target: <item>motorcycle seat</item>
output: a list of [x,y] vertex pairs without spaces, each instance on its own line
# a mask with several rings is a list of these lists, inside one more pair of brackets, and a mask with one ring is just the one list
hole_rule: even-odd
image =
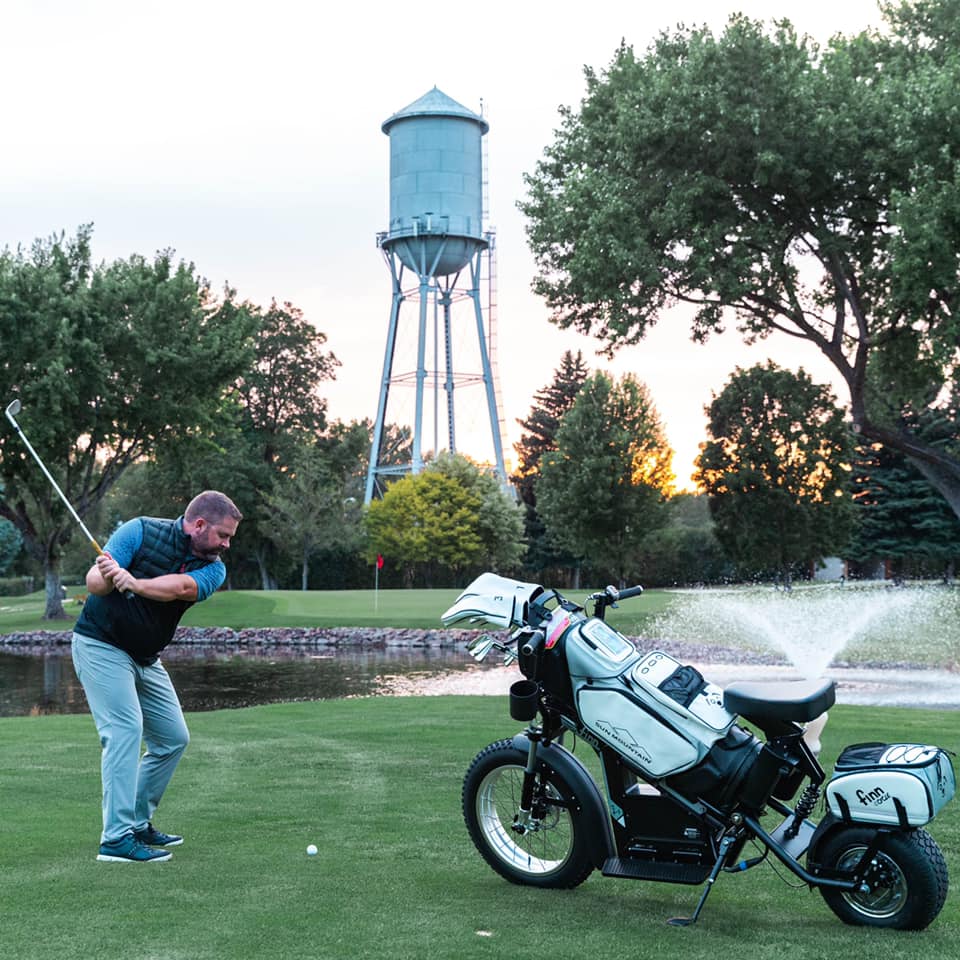
[[835,703],[836,693],[834,681],[827,679],[797,681],[755,682],[744,681],[731,684],[724,689],[724,706],[729,711],[761,725],[766,721],[783,723],[811,721],[829,709]]

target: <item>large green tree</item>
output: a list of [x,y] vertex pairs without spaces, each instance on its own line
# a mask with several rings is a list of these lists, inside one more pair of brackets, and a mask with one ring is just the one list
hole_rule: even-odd
[[10,521],[0,518],[0,576],[5,575],[21,552],[23,543],[21,534]]
[[364,522],[371,559],[379,554],[402,568],[405,587],[412,587],[418,570],[424,572],[429,583],[437,567],[447,567],[456,571],[475,563],[482,554],[483,545],[476,522],[481,503],[479,495],[468,490],[455,478],[434,470],[426,470],[418,474],[407,476],[389,485],[382,498],[369,503]]
[[457,480],[465,490],[479,498],[480,504],[476,518],[476,530],[483,546],[475,562],[487,569],[507,573],[516,568],[523,554],[523,513],[514,496],[504,488],[492,472],[481,469],[464,455],[442,452],[428,466],[427,470],[434,470]]
[[239,373],[220,406],[218,419],[203,432],[195,431],[159,456],[155,485],[176,494],[179,501],[193,490],[210,486],[229,492],[246,517],[231,548],[232,565],[254,571],[263,590],[277,588],[281,568],[292,562],[272,534],[273,513],[268,503],[303,451],[311,446],[326,428],[326,401],[320,391],[322,383],[333,378],[340,361],[325,349],[326,338],[294,304],[273,302],[267,310],[247,303],[246,307],[257,323],[258,334],[251,360]]
[[[172,251],[159,252],[152,261],[138,255],[111,263],[93,264],[90,243],[93,228],[85,225],[74,237],[58,236],[36,241],[30,248],[0,252],[0,397],[22,401],[19,424],[81,517],[98,505],[130,464],[175,444],[185,435],[206,430],[217,417],[224,390],[250,362],[256,320],[228,288],[218,297],[189,263],[175,263]],[[27,550],[46,572],[46,618],[61,617],[60,564],[63,547],[75,533],[75,523],[18,438],[10,429],[0,430],[0,478],[5,486],[0,511],[20,532]]]
[[957,371],[960,330],[960,123],[956,122],[960,69],[960,0],[913,0],[883,6],[889,29],[833,39],[822,50],[783,21],[770,28],[736,15],[719,36],[704,26],[663,33],[642,55],[623,44],[604,73],[586,70],[587,92],[578,110],[563,109],[561,128],[528,182],[528,234],[539,267],[535,288],[549,302],[555,323],[598,336],[611,348],[636,342],[675,304],[693,305],[693,338],[703,340],[734,318],[748,340],[780,331],[819,348],[846,383],[855,430],[909,457],[960,516],[960,458],[923,441],[900,414],[935,407]]
[[559,551],[547,536],[545,527],[537,510],[536,487],[544,454],[555,451],[557,446],[557,433],[564,416],[572,406],[589,372],[581,352],[566,351],[552,381],[534,394],[534,402],[527,419],[517,421],[524,431],[515,447],[519,460],[517,472],[512,478],[524,508],[524,531],[527,548],[525,565],[535,575],[540,575],[548,567],[572,565],[573,559],[567,554]]
[[389,485],[381,499],[370,502],[364,521],[369,559],[382,554],[387,562],[402,568],[404,584],[411,587],[418,575],[430,586],[438,575],[453,573],[454,582],[461,582],[466,571],[489,569],[507,572],[517,563],[522,552],[522,522],[519,507],[489,471],[482,470],[462,455],[443,454],[428,464],[421,473],[404,477]]
[[649,532],[667,522],[662,502],[673,484],[672,455],[659,416],[646,387],[630,374],[615,382],[604,372],[597,372],[584,383],[571,409],[565,415],[557,434],[557,451],[544,453],[536,491],[538,508],[551,539],[574,556],[587,562],[597,574],[614,576],[622,585],[628,576],[637,576],[641,541]]
[[308,590],[310,562],[318,553],[336,548],[347,553],[359,550],[361,538],[360,514],[363,492],[362,488],[364,456],[369,449],[370,435],[364,423],[345,425],[337,423],[323,436],[303,445],[294,453],[290,469],[283,473],[270,493],[265,496],[263,534],[275,544],[279,554],[294,555],[299,562],[301,590]]
[[845,548],[852,528],[851,501],[847,487],[853,439],[828,388],[814,383],[802,369],[795,374],[770,362],[745,369],[737,368],[727,384],[707,408],[709,440],[702,445],[694,478],[708,495],[717,536],[726,553],[743,575],[751,576],[773,571],[789,584],[794,571]]

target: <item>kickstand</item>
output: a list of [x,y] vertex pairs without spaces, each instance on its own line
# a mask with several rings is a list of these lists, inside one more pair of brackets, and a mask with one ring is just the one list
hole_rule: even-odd
[[695,924],[715,881],[721,870],[729,849],[734,841],[734,835],[727,834],[721,839],[719,854],[710,874],[705,883],[705,887],[698,903],[691,917],[677,917],[667,920],[668,924],[683,927]]

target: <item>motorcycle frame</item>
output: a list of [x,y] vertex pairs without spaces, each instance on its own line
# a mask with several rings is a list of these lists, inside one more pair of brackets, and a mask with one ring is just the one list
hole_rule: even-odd
[[[928,791],[929,819],[911,821],[902,805],[897,803],[899,823],[851,816],[844,803],[840,816],[828,810],[818,824],[810,819],[827,778],[805,737],[803,722],[813,720],[834,702],[829,684],[814,686],[805,699],[769,698],[738,690],[730,700],[724,698],[729,720],[724,733],[699,760],[659,777],[645,771],[636,758],[594,733],[580,717],[576,687],[570,687],[565,656],[550,666],[543,659],[562,653],[570,618],[554,620],[554,611],[563,610],[580,620],[590,618],[584,607],[539,587],[510,621],[516,628],[506,644],[485,635],[469,645],[470,652],[480,661],[494,648],[504,653],[505,665],[518,660],[525,680],[511,688],[510,716],[530,724],[512,739],[512,748],[525,758],[520,807],[513,821],[518,834],[541,828],[539,820],[552,805],[578,817],[576,831],[585,837],[589,860],[607,876],[705,885],[693,915],[668,921],[681,927],[695,923],[720,872],[741,872],[763,863],[771,853],[808,887],[871,894],[878,856],[888,837],[909,834],[936,814]],[[872,832],[856,864],[843,870],[823,867],[818,850],[839,831],[859,822]],[[599,757],[603,786],[562,742],[567,731],[585,741]],[[611,587],[592,596],[597,620],[619,599],[640,593],[640,587],[620,592]],[[642,834],[645,825],[663,822],[663,809],[675,807],[682,819],[668,822],[666,831],[649,826],[652,837]],[[762,854],[735,864],[748,840],[761,844]],[[674,725],[650,704],[631,702],[670,728]],[[770,810],[784,819],[770,832],[759,821]],[[683,820],[706,828],[704,833],[669,831]],[[561,797],[544,789],[554,775],[567,785]],[[682,856],[697,853],[696,870],[687,871]],[[699,851],[678,849],[676,841],[699,845]],[[643,849],[642,841],[663,842],[664,848]],[[807,782],[794,807],[787,804]],[[941,785],[942,806],[950,797]],[[676,728],[677,736],[695,736]],[[587,674],[586,685],[596,682]]]
[[[612,857],[631,857],[627,845],[631,832],[625,814],[633,808],[639,820],[644,805],[671,803],[708,829],[707,837],[714,860],[710,874],[691,883],[708,882],[693,917],[676,920],[682,926],[695,921],[719,872],[742,872],[760,864],[767,854],[733,864],[748,841],[756,838],[793,874],[811,887],[828,887],[852,891],[860,888],[884,833],[896,832],[896,828],[880,828],[852,872],[844,876],[829,876],[806,869],[790,851],[790,846],[773,835],[785,832],[796,811],[788,805],[769,795],[764,803],[785,818],[772,835],[758,822],[763,809],[750,813],[736,807],[726,813],[700,798],[690,799],[662,780],[652,780],[630,764],[617,751],[598,740],[580,724],[552,709],[544,700],[541,689],[540,708],[543,724],[532,723],[514,738],[514,746],[529,754],[524,780],[525,810],[533,793],[538,760],[557,770],[573,785],[585,813],[592,860],[599,869]],[[603,790],[584,765],[560,741],[567,730],[587,743],[597,755],[603,772]],[[816,847],[839,821],[829,813],[818,825],[804,821],[812,831],[799,853],[815,860]],[[799,748],[807,765],[803,776],[821,784],[826,776],[805,746]],[[628,777],[654,788],[657,796],[628,796],[629,787],[622,787]],[[613,813],[614,807],[624,812],[623,825]],[[801,730],[797,728],[796,741],[802,745]]]

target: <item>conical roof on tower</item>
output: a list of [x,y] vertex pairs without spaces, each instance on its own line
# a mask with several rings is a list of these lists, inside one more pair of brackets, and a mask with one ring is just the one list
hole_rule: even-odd
[[434,116],[454,117],[472,120],[480,125],[482,133],[486,133],[489,129],[489,125],[483,117],[454,100],[434,86],[431,90],[399,111],[395,113],[382,123],[382,132],[387,133],[392,125],[400,120],[413,117]]

